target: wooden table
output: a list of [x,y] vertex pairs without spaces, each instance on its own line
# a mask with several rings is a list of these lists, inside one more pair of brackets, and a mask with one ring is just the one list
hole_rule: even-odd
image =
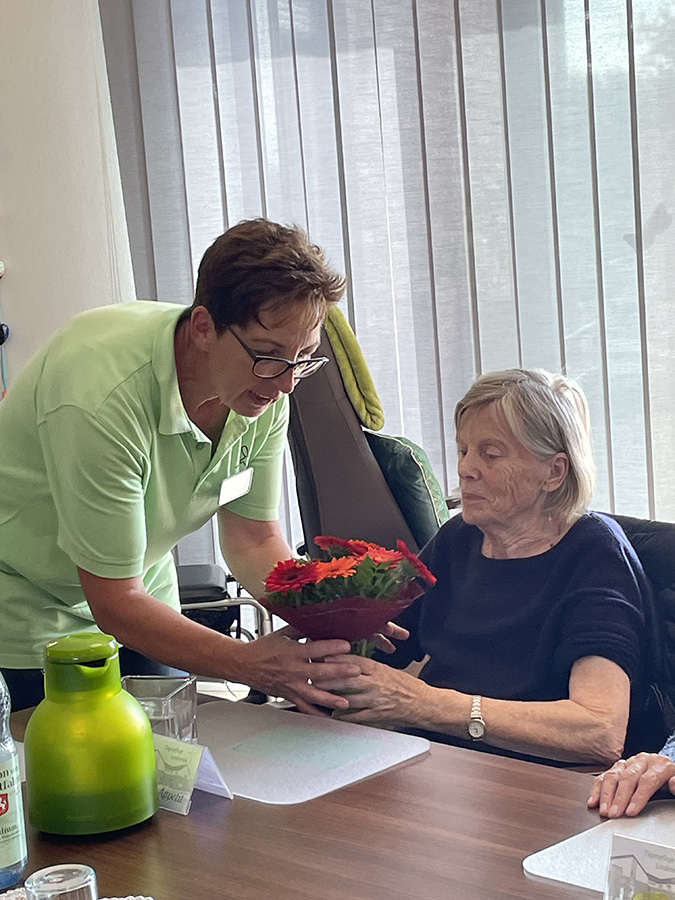
[[409,763],[307,803],[278,807],[238,798],[230,801],[196,791],[188,818],[161,810],[148,823],[106,839],[55,839],[29,832],[29,872],[54,863],[74,861],[90,864],[98,874],[100,896],[150,895],[157,900],[430,900],[598,900],[599,894],[547,881],[533,881],[521,871],[523,857],[598,823],[598,815],[585,810],[591,776],[434,744],[430,753]]

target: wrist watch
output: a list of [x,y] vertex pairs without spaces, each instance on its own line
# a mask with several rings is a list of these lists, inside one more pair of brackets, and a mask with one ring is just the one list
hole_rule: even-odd
[[482,699],[480,695],[473,695],[470,716],[467,725],[467,729],[470,739],[474,741],[481,740],[485,734],[486,726],[482,715],[481,704]]

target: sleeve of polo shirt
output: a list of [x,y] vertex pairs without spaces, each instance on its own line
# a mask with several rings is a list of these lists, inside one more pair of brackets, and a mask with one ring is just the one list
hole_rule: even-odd
[[603,542],[600,546],[589,546],[587,552],[578,556],[575,571],[565,596],[565,614],[560,643],[555,652],[555,666],[562,672],[569,672],[574,661],[592,655],[610,659],[622,668],[632,681],[639,673],[643,663],[642,655],[645,627],[644,597],[638,570],[640,564],[629,559],[620,545],[610,546]]
[[289,417],[289,398],[285,395],[256,421],[255,433],[249,457],[249,464],[253,469],[253,477],[250,491],[245,496],[227,504],[227,508],[233,512],[244,517],[262,521],[276,521],[279,517],[279,508],[281,493],[284,453]]
[[92,414],[73,406],[66,406],[48,414],[39,429],[50,487],[56,505],[58,520],[57,544],[76,565],[100,577],[113,578],[127,578],[142,575],[146,544],[146,530],[143,489],[148,470],[148,460],[143,448],[146,441],[131,422],[128,435],[112,431]]

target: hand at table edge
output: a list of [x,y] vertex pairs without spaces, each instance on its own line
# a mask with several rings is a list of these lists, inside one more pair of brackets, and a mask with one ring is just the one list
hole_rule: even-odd
[[600,816],[608,818],[617,818],[625,815],[631,817],[637,816],[644,808],[656,792],[667,785],[671,793],[675,795],[675,761],[662,754],[641,752],[627,759],[620,759],[609,769],[596,777],[588,801],[588,808],[598,808]]

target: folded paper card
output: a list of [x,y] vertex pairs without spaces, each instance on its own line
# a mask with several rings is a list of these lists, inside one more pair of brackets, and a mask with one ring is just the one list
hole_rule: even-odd
[[222,701],[199,705],[197,714],[200,742],[208,746],[222,775],[233,794],[268,803],[287,804],[302,802],[363,779],[426,752],[430,745],[426,739],[270,707]]
[[604,896],[604,900],[672,900],[675,889],[675,848],[614,833],[612,841]]
[[204,746],[179,740],[155,733],[153,737],[154,742],[160,807],[185,815],[189,812],[193,790],[197,788],[232,799],[232,795],[210,753]]

